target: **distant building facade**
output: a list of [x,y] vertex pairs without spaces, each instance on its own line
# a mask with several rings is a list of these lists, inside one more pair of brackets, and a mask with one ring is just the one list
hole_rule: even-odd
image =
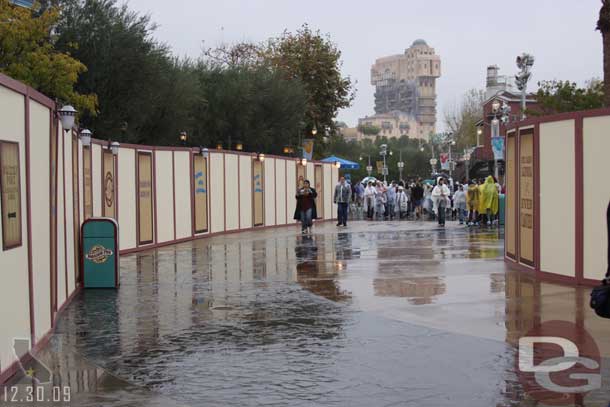
[[378,134],[362,134],[361,138],[374,138],[378,136],[390,138],[399,138],[403,136],[406,136],[410,138],[419,138],[418,127],[418,123],[415,117],[400,111],[393,111],[385,113],[381,113],[359,119],[358,124],[359,133],[363,133],[362,128],[364,127],[380,129]]
[[[441,65],[440,56],[436,55],[434,48],[428,46],[424,40],[418,39],[403,54],[388,56],[377,59],[371,69],[371,83],[375,88],[375,117],[396,112],[400,112],[408,117],[412,117],[415,122],[416,132],[411,131],[409,137],[426,139],[436,130],[436,79],[441,76]],[[370,120],[369,117],[361,120]]]

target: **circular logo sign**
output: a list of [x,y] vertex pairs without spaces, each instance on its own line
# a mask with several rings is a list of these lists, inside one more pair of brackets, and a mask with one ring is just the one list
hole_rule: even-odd
[[575,405],[577,400],[583,397],[587,393],[601,387],[601,360],[598,347],[593,338],[584,328],[571,322],[555,320],[545,322],[532,329],[519,339],[516,362],[516,370],[519,380],[525,391],[533,398],[547,405],[559,406],[566,405]]
[[106,207],[110,208],[111,207],[113,206],[114,202],[114,186],[113,175],[111,172],[107,172],[105,178],[105,189],[104,191]]
[[85,257],[89,260],[97,264],[102,264],[106,262],[109,257],[113,255],[113,250],[108,249],[101,245],[93,245]]

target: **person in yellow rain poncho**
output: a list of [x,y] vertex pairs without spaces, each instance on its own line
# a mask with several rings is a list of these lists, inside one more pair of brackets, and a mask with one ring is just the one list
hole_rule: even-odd
[[481,201],[480,207],[482,207],[483,211],[482,213],[485,214],[487,225],[491,225],[493,220],[498,213],[499,203],[499,196],[497,187],[494,179],[492,176],[488,176],[484,183],[482,188]]
[[479,196],[479,190],[477,185],[475,181],[471,181],[467,190],[467,202],[468,218],[467,225],[470,226],[478,224],[477,216],[478,218]]

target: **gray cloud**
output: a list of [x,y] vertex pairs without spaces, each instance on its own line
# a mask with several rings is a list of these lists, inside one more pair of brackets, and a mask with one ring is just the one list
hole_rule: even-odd
[[442,57],[443,75],[438,82],[438,123],[442,122],[443,110],[457,102],[462,94],[470,88],[483,88],[486,65],[499,64],[502,74],[512,74],[516,71],[514,57],[525,50],[536,55],[533,83],[545,79],[568,79],[582,83],[590,78],[602,76],[602,46],[600,34],[594,30],[600,4],[599,0],[515,0],[511,2],[475,0],[379,0],[375,1],[347,0],[310,0],[306,2],[290,0],[219,0],[215,1],[177,0],[129,0],[129,7],[143,13],[149,13],[159,26],[155,37],[171,46],[176,54],[196,57],[200,54],[203,40],[209,46],[246,40],[262,41],[287,29],[293,31],[306,22],[313,28],[329,34],[343,52],[343,72],[357,81],[357,97],[352,107],[339,113],[339,118],[354,126],[359,117],[373,113],[373,89],[369,81],[370,66],[377,57],[403,52],[416,38],[424,38]]

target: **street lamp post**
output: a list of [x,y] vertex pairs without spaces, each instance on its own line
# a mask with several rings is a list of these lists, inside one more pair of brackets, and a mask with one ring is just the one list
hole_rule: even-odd
[[387,144],[382,144],[380,147],[380,154],[383,158],[383,164],[382,173],[384,178],[384,183],[387,183],[388,168],[387,167],[386,157],[388,153],[387,146],[388,148]]
[[[370,154],[367,154],[368,160],[368,165],[366,166],[366,170],[369,178],[371,176],[373,168],[371,164],[371,158]],[[363,160],[363,158],[361,155],[360,160]]]
[[535,60],[534,56],[526,53],[521,54],[523,55],[517,56],[516,61],[517,66],[520,70],[516,76],[516,80],[515,80],[517,87],[521,92],[521,119],[525,120],[526,116],[525,114],[526,106],[527,84],[531,76],[531,70]]
[[405,164],[402,160],[402,150],[400,150],[399,153],[399,161],[397,165],[399,170],[399,181],[402,181],[402,177],[403,171]]
[[[511,109],[509,105],[504,101],[500,105],[500,101],[496,99],[492,103],[492,113],[494,117],[491,121],[491,133],[492,149],[493,151],[494,140],[497,138],[502,137],[500,133],[500,123],[505,124],[508,122],[510,115]],[[494,150],[494,176],[498,181],[499,177],[498,158],[496,153]]]
[[432,176],[434,176],[435,172],[435,167],[437,163],[437,159],[436,158],[432,158],[429,160],[430,166],[431,164]]

